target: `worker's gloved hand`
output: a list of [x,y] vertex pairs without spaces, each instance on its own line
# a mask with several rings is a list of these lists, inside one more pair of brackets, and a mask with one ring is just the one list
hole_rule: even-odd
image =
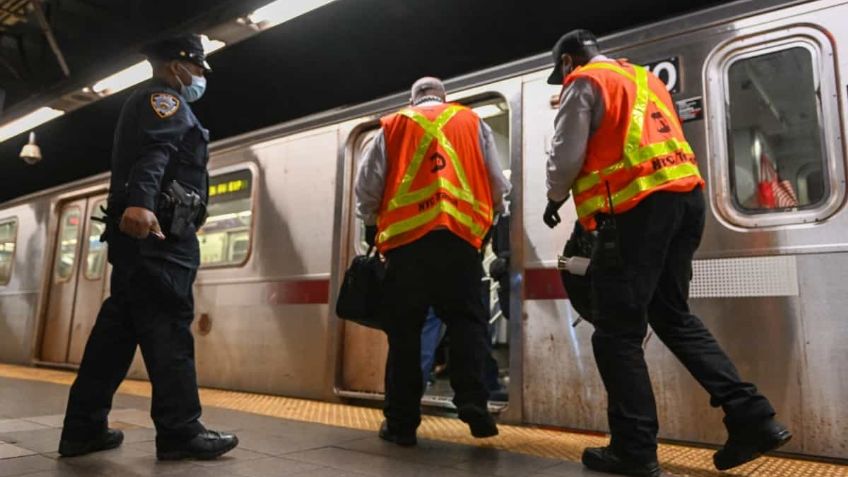
[[365,230],[365,240],[369,247],[373,247],[375,246],[377,231],[377,225],[366,225]]
[[509,257],[498,257],[492,261],[489,267],[489,274],[492,279],[496,281],[499,281],[506,276],[509,272]]
[[553,228],[557,226],[561,221],[558,211],[565,202],[567,198],[559,202],[549,199],[543,215],[543,220],[549,228]]

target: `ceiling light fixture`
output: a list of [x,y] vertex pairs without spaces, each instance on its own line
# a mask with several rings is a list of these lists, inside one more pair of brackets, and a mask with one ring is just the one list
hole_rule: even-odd
[[64,114],[64,111],[48,107],[42,107],[30,113],[3,125],[0,125],[0,142],[1,142],[33,129],[40,125],[58,117]]
[[278,0],[258,9],[248,16],[248,20],[263,30],[273,27],[330,3],[335,0],[300,0],[296,1],[288,0]]
[[103,95],[110,95],[131,87],[152,77],[152,67],[148,61],[143,61],[136,64],[109,76],[99,81],[92,86],[92,90],[96,93]]

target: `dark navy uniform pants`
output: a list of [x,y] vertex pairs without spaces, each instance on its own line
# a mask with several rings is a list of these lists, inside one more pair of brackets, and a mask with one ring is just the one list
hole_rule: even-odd
[[623,266],[609,266],[600,258],[592,258],[592,288],[596,327],[592,340],[597,365],[608,394],[608,415],[613,450],[622,455],[641,460],[656,459],[658,425],[656,407],[642,346],[649,323],[656,334],[709,394],[714,407],[722,407],[726,415],[725,422],[729,430],[772,417],[775,413],[767,399],[758,392],[754,385],[741,380],[736,368],[698,317],[691,313],[687,302],[694,254],[700,243],[705,221],[705,205],[702,191],[700,187],[688,193],[657,192],[651,195],[632,209],[615,217],[618,230]]
[[488,351],[488,314],[484,304],[481,285],[482,269],[479,253],[475,248],[449,231],[437,230],[410,244],[393,249],[387,253],[388,263],[384,285],[384,327],[388,336],[389,348],[385,379],[386,397],[384,413],[393,432],[413,432],[420,423],[420,402],[423,392],[423,381],[421,369],[421,338],[422,328],[428,309],[432,305],[437,315],[447,325],[450,338],[450,382],[455,393],[454,402],[457,406],[474,405],[486,411],[488,393],[483,378],[483,367]]
[[197,389],[193,339],[191,328],[194,312],[192,288],[196,270],[158,259],[139,259],[137,263],[114,265],[111,277],[111,295],[103,304],[86,346],[79,372],[70,392],[62,438],[70,440],[89,440],[107,429],[107,418],[115,391],[127,374],[137,346],[140,347],[153,389],[151,413],[159,439],[191,439],[203,429],[199,421],[201,410]]

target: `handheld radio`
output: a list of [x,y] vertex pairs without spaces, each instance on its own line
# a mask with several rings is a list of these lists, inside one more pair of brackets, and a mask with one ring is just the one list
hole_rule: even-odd
[[623,259],[621,255],[613,202],[610,189],[609,182],[605,182],[610,211],[610,215],[599,221],[597,238],[598,238],[597,248],[600,265],[609,268],[618,268],[623,266]]

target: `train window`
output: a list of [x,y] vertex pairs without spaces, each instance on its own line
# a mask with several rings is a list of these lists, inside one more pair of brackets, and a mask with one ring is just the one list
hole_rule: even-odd
[[71,207],[64,210],[61,216],[59,236],[59,246],[54,269],[57,281],[65,281],[69,279],[73,272],[78,247],[79,235],[82,213],[78,207]]
[[501,166],[506,171],[510,169],[509,137],[509,112],[507,104],[504,99],[499,98],[471,104],[471,106],[475,112],[492,130]]
[[11,278],[12,269],[17,236],[17,219],[0,221],[0,286],[7,285]]
[[777,32],[771,32],[755,39],[743,38],[723,45],[711,58],[708,68],[707,92],[710,108],[710,132],[714,144],[725,144],[713,156],[713,180],[718,189],[714,195],[722,216],[737,225],[752,228],[820,221],[836,211],[844,191],[839,181],[842,149],[837,137],[839,128],[834,66],[822,58],[832,58],[832,47],[827,36],[811,27],[795,27]]
[[[762,213],[773,212],[777,209],[789,211],[799,208],[816,207],[827,195],[822,143],[822,131],[816,89],[813,56],[807,48],[794,47],[736,60],[728,68],[728,152],[735,205],[746,213]],[[803,175],[798,173],[803,169],[810,171]]]
[[[100,280],[104,274],[107,257],[106,243],[100,241],[100,237],[105,230],[105,224],[95,220],[90,221],[90,227],[87,244],[86,265],[84,275],[86,279],[93,280]],[[100,218],[104,215],[100,207],[105,207],[106,203],[105,199],[96,203],[92,212],[92,217]]]
[[247,259],[250,249],[252,214],[252,172],[246,169],[214,176],[210,179],[208,217],[205,225],[198,233],[201,256],[201,267],[229,266],[237,266],[243,264]]

